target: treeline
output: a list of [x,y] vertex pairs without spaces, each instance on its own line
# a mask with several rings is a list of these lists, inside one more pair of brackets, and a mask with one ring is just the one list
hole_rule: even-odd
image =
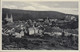
[[74,22],[70,21],[72,22],[67,22],[63,24],[59,24],[58,26],[63,29],[74,29],[78,28],[78,21],[72,21]]
[[[11,9],[9,9],[3,8],[2,11],[2,20],[3,18],[3,21],[6,16],[7,13],[9,16],[9,18],[11,13],[13,16],[14,21],[21,20],[34,19],[45,18],[50,17],[48,18],[59,19],[65,19],[65,17],[66,15],[70,15],[72,14],[66,14],[58,12],[54,11],[36,11],[24,10]],[[77,18],[79,17],[76,15],[72,15],[74,16]]]

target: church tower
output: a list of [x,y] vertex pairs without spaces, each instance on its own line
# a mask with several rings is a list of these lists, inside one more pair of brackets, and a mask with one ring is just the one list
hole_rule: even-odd
[[13,23],[13,18],[11,13],[10,19],[7,13],[6,16],[5,20],[9,22]]
[[10,22],[14,23],[13,22],[13,18],[11,13]]
[[5,20],[8,21],[8,14],[6,14],[6,16]]

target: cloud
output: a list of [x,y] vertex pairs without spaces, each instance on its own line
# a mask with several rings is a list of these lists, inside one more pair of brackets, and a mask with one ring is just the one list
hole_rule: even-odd
[[13,5],[5,5],[1,7],[5,8],[16,9],[17,9],[17,6]]
[[28,6],[24,6],[22,9],[27,10],[37,10],[41,11],[45,10],[49,10],[51,9],[47,6],[45,6],[40,4],[34,3],[29,3],[32,5]]
[[21,9],[28,10],[36,10],[36,8],[32,6],[26,6],[28,7],[24,7]]
[[54,6],[59,6],[59,4],[57,3],[55,3]]
[[[36,3],[30,3],[33,5],[26,7],[23,8],[26,10],[35,10],[39,11],[37,10],[42,11],[57,11],[69,14],[76,14],[77,16],[78,12],[78,9],[76,8],[63,8],[51,7],[44,5],[43,5]],[[56,5],[57,5],[57,4],[56,3]]]
[[[54,6],[59,6],[59,4],[57,3],[54,4],[53,7],[46,5],[35,2],[31,2],[19,3],[15,4],[15,5],[10,3],[9,5],[9,1],[8,4],[4,4],[2,7],[4,8],[17,9],[30,10],[45,11],[57,11],[69,14],[76,14],[77,16],[78,12],[78,8],[72,8],[66,7],[67,8],[63,7],[65,8],[61,7],[56,7]],[[20,3],[20,7],[19,5]]]
[[77,15],[78,13],[78,9],[76,8],[52,8],[53,11],[57,11],[69,14],[73,14]]
[[49,10],[51,9],[47,6],[36,3],[31,3],[32,6],[37,10]]

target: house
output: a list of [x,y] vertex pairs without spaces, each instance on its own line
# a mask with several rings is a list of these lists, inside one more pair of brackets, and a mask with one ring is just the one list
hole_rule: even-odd
[[65,36],[70,36],[72,33],[65,32]]
[[50,19],[51,23],[52,21],[56,22],[58,20],[56,19]]
[[77,21],[76,17],[75,16],[71,16],[71,20]]
[[54,32],[53,34],[60,36],[62,35],[62,32]]
[[15,38],[21,38],[22,37],[20,33],[16,32],[15,33],[14,32]]
[[30,35],[34,34],[34,30],[31,26],[31,28],[28,28],[29,34]]
[[24,37],[24,31],[23,30],[19,32],[15,32],[11,35],[15,36],[15,38],[22,38],[23,35]]
[[20,33],[21,36],[24,36],[24,32],[23,29]]
[[72,34],[75,38],[77,36],[78,38],[78,35],[76,34]]
[[38,19],[38,22],[43,22],[45,20],[41,19]]

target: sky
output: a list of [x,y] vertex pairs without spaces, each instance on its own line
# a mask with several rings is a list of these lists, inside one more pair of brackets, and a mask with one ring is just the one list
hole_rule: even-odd
[[55,1],[57,2],[53,1],[36,1],[30,2],[32,1],[28,2],[23,1],[25,2],[12,1],[3,1],[2,4],[2,8],[5,8],[16,9],[29,10],[42,11],[56,11],[68,14],[73,14],[78,15],[78,2],[76,1],[71,1],[73,2],[69,1],[65,1],[61,2]]

